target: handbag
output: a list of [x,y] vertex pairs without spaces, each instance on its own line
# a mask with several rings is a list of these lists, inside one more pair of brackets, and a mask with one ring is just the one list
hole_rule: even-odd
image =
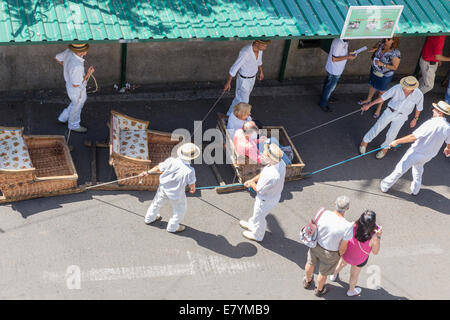
[[300,241],[304,244],[310,248],[315,248],[317,244],[318,232],[317,228],[317,224],[321,216],[325,211],[325,208],[320,208],[317,214],[315,219],[311,219],[307,226],[303,227],[300,232]]

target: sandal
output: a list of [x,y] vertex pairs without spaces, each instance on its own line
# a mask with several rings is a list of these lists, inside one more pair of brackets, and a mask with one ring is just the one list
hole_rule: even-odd
[[325,285],[321,291],[320,289],[320,291],[316,288],[314,292],[315,296],[320,297],[324,296],[328,291],[328,286]]
[[363,102],[363,100],[360,100],[356,103],[359,105],[364,105],[370,102]]
[[373,116],[374,119],[376,119],[380,116],[378,114],[374,113]]
[[304,277],[303,280],[303,285],[304,289],[310,289],[312,285],[314,282],[314,277],[312,277],[311,281],[307,282],[306,279],[306,277]]

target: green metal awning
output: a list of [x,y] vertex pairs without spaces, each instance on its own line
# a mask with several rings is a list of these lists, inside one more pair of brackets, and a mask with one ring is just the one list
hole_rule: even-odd
[[396,34],[409,35],[450,34],[450,0],[193,0],[189,1],[179,0],[0,0],[0,44],[20,44],[54,42],[124,42],[182,40],[194,39],[217,40],[234,38],[249,39],[263,37],[282,39],[306,37],[334,37],[340,35],[349,5],[405,5]]

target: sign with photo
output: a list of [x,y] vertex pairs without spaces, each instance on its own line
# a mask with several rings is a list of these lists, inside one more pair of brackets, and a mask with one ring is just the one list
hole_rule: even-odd
[[352,39],[375,38],[388,38],[392,37],[396,28],[404,6],[402,5],[394,5],[390,6],[350,6],[341,35],[341,39]]

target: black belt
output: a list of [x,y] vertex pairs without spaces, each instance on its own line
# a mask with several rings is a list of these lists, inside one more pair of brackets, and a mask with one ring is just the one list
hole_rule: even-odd
[[255,75],[251,77],[247,77],[243,76],[239,73],[239,76],[245,79],[251,79],[256,77],[256,75]]
[[[396,110],[395,110],[388,106],[388,107],[392,112],[396,112]],[[398,113],[401,114],[403,113]]]

